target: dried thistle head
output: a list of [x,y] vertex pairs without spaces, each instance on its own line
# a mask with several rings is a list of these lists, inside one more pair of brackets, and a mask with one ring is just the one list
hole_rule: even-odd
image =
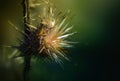
[[52,4],[48,1],[44,0],[46,1],[42,4],[46,4],[45,5],[44,9],[39,16],[40,20],[38,24],[39,24],[38,26],[34,26],[30,24],[27,24],[29,28],[28,30],[29,34],[26,34],[26,32],[23,33],[25,39],[24,40],[20,46],[18,47],[20,51],[21,51],[23,56],[26,55],[33,55],[37,56],[35,55],[47,57],[54,59],[56,62],[60,63],[62,58],[69,60],[67,59],[69,58],[67,58],[65,53],[64,52],[66,47],[70,47],[72,46],[71,43],[73,42],[68,41],[67,38],[75,33],[70,33],[68,32],[72,29],[72,25],[71,27],[69,27],[69,23],[66,23],[66,19],[67,20],[69,16],[68,17],[67,13],[57,12],[56,9],[53,8]]

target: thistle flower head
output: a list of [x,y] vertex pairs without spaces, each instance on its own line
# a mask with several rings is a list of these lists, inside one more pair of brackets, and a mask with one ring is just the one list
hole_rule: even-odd
[[71,47],[69,40],[68,42],[67,39],[68,37],[74,34],[75,33],[69,33],[69,32],[72,28],[73,27],[68,27],[68,24],[64,24],[66,23],[67,16],[64,15],[66,14],[56,14],[54,9],[53,8],[49,3],[47,6],[48,9],[44,10],[45,12],[43,13],[46,13],[46,16],[45,14],[42,16],[41,17],[41,29],[38,34],[38,36],[40,40],[40,44],[39,53],[41,54],[43,52],[51,57],[55,59],[56,62],[58,62],[61,60],[58,58],[64,57],[62,58],[68,59],[64,53],[64,48],[67,47]]
[[47,56],[53,59],[57,62],[61,62],[61,58],[64,58],[68,60],[68,58],[67,58],[65,53],[64,52],[65,49],[63,48],[70,47],[71,47],[70,42],[66,39],[70,36],[74,34],[75,33],[70,33],[68,32],[72,29],[72,25],[71,27],[67,26],[69,25],[66,21],[68,17],[66,14],[67,13],[57,12],[53,7],[49,1],[48,2],[45,0],[44,5],[45,3],[45,6],[43,10],[40,15],[40,19],[41,21],[39,22],[39,26],[34,26],[30,24],[28,24],[29,29],[28,30],[29,34],[24,34],[25,38],[24,42],[20,45],[19,49],[23,52],[24,55],[29,54],[35,55],[38,54],[40,56]]

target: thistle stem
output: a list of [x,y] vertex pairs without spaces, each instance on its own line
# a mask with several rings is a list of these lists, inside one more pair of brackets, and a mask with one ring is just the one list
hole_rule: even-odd
[[23,81],[28,81],[28,76],[30,69],[30,63],[31,65],[30,61],[31,63],[30,59],[31,61],[31,56],[29,55],[30,56],[25,56],[24,59],[24,64],[23,77]]
[[[22,1],[23,11],[24,25],[25,29],[24,30],[27,35],[29,35],[30,34],[29,30],[30,30],[29,26],[26,24],[30,24],[30,15],[29,4],[29,0],[24,0]],[[23,81],[28,81],[28,76],[30,68],[31,62],[31,55],[27,53],[29,53],[30,52],[26,52],[26,54],[24,56],[24,62],[23,75]],[[24,40],[27,41],[27,37],[25,35]]]
[[30,24],[30,15],[29,4],[29,0],[23,0],[23,11],[24,23],[26,27],[27,25],[25,24]]

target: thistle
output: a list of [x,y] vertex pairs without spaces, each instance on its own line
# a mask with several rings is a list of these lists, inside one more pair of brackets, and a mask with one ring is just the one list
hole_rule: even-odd
[[[74,43],[67,40],[68,37],[74,34],[75,33],[69,33],[73,26],[70,26],[69,28],[69,23],[66,23],[66,19],[67,20],[69,16],[68,17],[68,12],[66,13],[58,12],[53,6],[49,0],[47,2],[46,0],[41,3],[45,5],[43,11],[39,16],[38,16],[40,20],[37,26],[33,26],[30,21],[33,20],[30,17],[30,13],[29,6],[30,6],[28,2],[30,1],[26,0],[25,1],[23,6],[25,6],[24,11],[24,21],[25,29],[24,31],[20,30],[16,27],[10,22],[9,23],[13,26],[14,26],[16,30],[23,34],[24,40],[20,40],[21,44],[20,45],[16,47],[21,53],[19,56],[25,57],[24,58],[25,63],[24,76],[26,75],[26,71],[29,71],[30,64],[30,60],[32,56],[38,57],[51,58],[53,60],[55,60],[55,62],[59,63],[63,62],[60,60],[63,59],[69,60],[66,55],[65,52],[65,48],[71,47],[72,46],[71,43]],[[36,5],[41,7],[43,5]],[[32,4],[32,8],[34,5],[36,4]]]
[[69,26],[68,27],[69,23],[66,24],[66,21],[68,17],[66,14],[68,14],[69,10],[67,13],[63,13],[61,12],[55,13],[56,11],[57,10],[53,8],[53,7],[49,1],[44,1],[46,2],[41,3],[46,5],[44,12],[40,12],[42,13],[37,17],[39,17],[41,21],[38,24],[40,25],[34,26],[29,23],[25,23],[25,24],[27,27],[25,31],[20,30],[16,27],[10,22],[9,23],[13,26],[14,26],[16,30],[17,30],[21,33],[23,34],[24,40],[23,42],[21,39],[20,43],[21,42],[20,46],[16,47],[22,52],[20,55],[21,56],[27,55],[28,53],[28,55],[39,56],[44,57],[44,56],[49,58],[49,57],[57,62],[61,63],[61,58],[67,59],[68,60],[68,58],[67,58],[65,52],[64,54],[65,48],[72,47],[71,43],[74,43],[69,41],[68,42],[67,38],[75,33],[69,33],[69,32],[73,27],[74,26]]

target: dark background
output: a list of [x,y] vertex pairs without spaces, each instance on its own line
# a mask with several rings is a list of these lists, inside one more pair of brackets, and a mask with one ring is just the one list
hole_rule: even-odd
[[[32,66],[29,77],[30,77],[30,81],[120,81],[120,69],[119,65],[120,43],[120,0],[52,0],[59,9],[70,9],[75,16],[71,22],[74,26],[73,30],[71,31],[77,31],[78,33],[70,38],[70,40],[80,42],[77,44],[75,44],[73,48],[68,49],[69,51],[68,57],[69,57],[71,61],[62,61],[65,63],[61,66],[58,64],[51,62],[44,62],[41,60],[37,60],[36,62],[32,63]],[[21,36],[18,32],[8,26],[7,21],[7,20],[11,20],[13,22],[21,29],[23,29],[22,22],[23,17],[22,16],[22,11],[21,0],[0,0],[0,81],[21,81],[22,71],[22,64],[17,65],[13,62],[9,61],[7,57],[11,54],[14,49],[8,48],[3,47],[3,45],[12,45],[17,44],[16,38]],[[112,60],[115,59],[114,61]]]

